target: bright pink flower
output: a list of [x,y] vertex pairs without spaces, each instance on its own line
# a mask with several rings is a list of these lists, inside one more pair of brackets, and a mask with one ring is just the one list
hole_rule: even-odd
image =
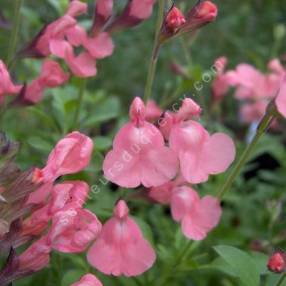
[[92,38],[87,38],[84,44],[84,46],[93,58],[97,59],[101,59],[109,56],[112,55],[114,49],[114,45],[112,40],[108,33],[104,32],[99,34]]
[[16,94],[19,93],[22,88],[22,85],[14,85],[10,77],[9,71],[8,71],[6,66],[2,60],[0,60],[0,101],[3,100],[3,96],[6,95]]
[[66,13],[68,15],[72,17],[76,17],[83,14],[87,13],[88,6],[87,4],[77,0],[72,0],[69,5],[69,7]]
[[200,2],[195,6],[195,10],[191,16],[196,19],[200,19],[202,21],[206,22],[210,22],[214,20],[217,16],[218,11],[217,7],[213,2],[209,1],[204,1]]
[[101,282],[97,279],[97,277],[92,274],[87,274],[83,276],[78,282],[74,283],[71,285],[69,286],[103,286]]
[[113,150],[106,155],[103,165],[104,174],[107,179],[123,187],[133,188],[142,184],[146,187],[158,186],[167,182],[176,175],[178,166],[177,162],[177,158],[174,152],[169,148],[165,146],[163,137],[159,130],[152,124],[146,121],[145,116],[145,106],[141,99],[137,97],[133,102],[130,109],[130,122],[126,124],[120,129],[113,142]]
[[166,136],[168,136],[171,149],[175,151],[179,158],[182,175],[187,182],[195,184],[204,182],[208,180],[208,176],[212,174],[218,174],[223,172],[227,169],[234,159],[235,155],[235,147],[233,142],[230,137],[222,133],[216,133],[210,136],[208,132],[198,122],[188,119],[200,113],[200,109],[189,99],[185,99],[182,106],[176,114],[168,113],[166,115],[166,119],[165,126],[163,126],[163,131]]
[[40,34],[37,38],[36,40],[35,47],[31,47],[34,48],[37,52],[39,54],[43,56],[47,56],[51,54],[50,46],[50,42],[53,40],[63,40],[66,32],[67,31],[72,27],[76,25],[76,20],[72,17],[68,15],[66,15],[48,25]]
[[65,253],[76,253],[83,252],[87,248],[90,243],[96,239],[99,234],[101,230],[101,223],[97,218],[95,214],[88,210],[84,209],[78,208],[78,206],[73,206],[73,204],[69,204],[54,214],[52,220],[52,225],[50,230],[48,234],[48,240],[52,247],[52,248]]
[[133,219],[128,216],[129,210],[125,202],[121,200],[119,201],[114,209],[114,216],[106,222],[98,238],[88,252],[87,258],[90,264],[100,271],[108,275],[121,276],[119,275],[130,276],[136,276],[140,275],[149,269],[154,263],[156,258],[156,254],[147,240],[145,240],[139,228]]
[[280,89],[275,101],[276,103],[277,108],[280,113],[285,117],[286,117],[286,76],[285,76],[281,84]]
[[131,0],[129,8],[129,16],[139,19],[144,20],[142,19],[146,19],[150,17],[152,13],[154,4],[155,4],[156,0]]
[[93,147],[93,143],[91,139],[85,135],[81,133],[77,132],[72,132],[59,141],[55,147],[50,154],[48,159],[47,164],[43,170],[45,181],[53,181],[60,176],[75,173],[80,171],[85,168],[89,164]]
[[173,6],[168,13],[165,19],[164,26],[167,30],[167,31],[171,33],[175,33],[184,23],[185,25],[186,20],[182,12],[175,6]]
[[174,220],[181,222],[184,235],[190,239],[196,240],[200,240],[204,239],[207,235],[219,222],[221,215],[222,211],[218,199],[210,196],[206,196],[200,199],[197,193],[192,189],[188,187],[180,187],[173,190],[173,193],[171,201],[171,209]]
[[47,237],[46,236],[35,242],[25,251],[19,256],[19,270],[17,270],[21,273],[28,272],[35,272],[40,270],[47,266],[49,264],[51,248],[47,241]]
[[146,108],[146,112],[145,116],[146,120],[151,122],[156,120],[159,119],[163,112],[159,106],[158,106],[154,100],[149,100],[147,103]]
[[82,208],[87,198],[89,190],[89,187],[85,182],[81,181],[64,181],[66,182],[60,184],[56,184],[53,188],[51,194],[51,200],[49,208],[49,213],[54,214],[60,210],[67,205],[71,205],[75,208]]
[[45,202],[48,196],[51,192],[53,187],[53,182],[49,182],[45,183],[35,191],[31,193],[27,202],[27,204],[39,204]]
[[286,271],[286,254],[282,251],[275,251],[271,256],[268,261],[267,266],[269,270],[269,271],[277,273],[282,273]]
[[52,88],[55,87],[59,86],[66,82],[69,78],[69,75],[63,71],[60,65],[56,62],[48,59],[44,61],[39,79],[40,82],[43,86]]

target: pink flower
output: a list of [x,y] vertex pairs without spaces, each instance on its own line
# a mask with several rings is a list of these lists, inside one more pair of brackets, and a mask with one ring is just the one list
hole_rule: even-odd
[[77,132],[72,132],[64,138],[60,140],[50,154],[46,166],[42,169],[44,185],[30,195],[27,203],[40,203],[45,201],[47,197],[50,193],[53,182],[59,177],[63,175],[75,173],[80,171],[86,167],[89,163],[91,156],[93,147],[93,143],[91,139],[85,135],[81,133]]
[[87,38],[84,44],[84,46],[90,54],[94,59],[102,59],[104,58],[112,55],[114,48],[114,46],[111,38],[108,33],[104,32],[99,34],[92,38]]
[[207,235],[219,222],[222,212],[219,201],[215,198],[210,196],[205,196],[204,198],[200,199],[197,193],[192,189],[188,187],[180,187],[173,190],[173,193],[171,201],[171,209],[174,220],[181,222],[183,234],[190,239],[196,240],[200,240],[204,239]]
[[69,50],[65,56],[65,60],[67,64],[71,70],[73,74],[77,76],[82,78],[91,77],[95,76],[97,73],[96,64],[94,58],[87,52],[82,52],[77,56],[74,55],[73,51]]
[[87,248],[90,243],[96,239],[99,234],[101,230],[101,223],[97,218],[95,214],[88,210],[79,208],[71,204],[67,204],[65,207],[58,211],[53,215],[51,228],[48,234],[48,240],[51,245],[53,249],[66,253],[78,253],[83,252]]
[[88,6],[87,4],[77,0],[72,0],[70,3],[67,11],[66,14],[72,17],[76,17],[81,15],[87,13]]
[[166,28],[168,32],[173,33],[175,33],[182,25],[186,23],[186,20],[182,12],[175,6],[173,6],[169,11],[167,15],[166,16],[164,23],[164,28]]
[[285,76],[281,84],[281,86],[278,94],[275,101],[276,103],[277,108],[280,113],[285,117],[286,117],[286,76]]
[[51,194],[51,201],[49,207],[49,211],[51,214],[55,214],[56,212],[60,210],[68,204],[71,205],[76,208],[82,208],[88,196],[89,188],[89,187],[85,182],[81,181],[64,181],[66,182],[60,184],[56,184],[53,188]]
[[0,102],[2,101],[4,96],[7,95],[15,94],[19,93],[22,88],[22,85],[14,85],[10,77],[9,71],[8,71],[6,66],[2,60],[0,60]]
[[121,276],[119,275],[130,276],[136,276],[140,275],[149,269],[155,261],[156,257],[155,253],[148,241],[144,239],[141,231],[133,219],[128,216],[129,210],[125,202],[121,200],[119,201],[114,209],[114,216],[106,222],[98,238],[88,252],[87,258],[90,264],[100,271],[108,275]]
[[170,117],[168,125],[169,132],[169,144],[172,150],[174,150],[179,157],[181,170],[182,175],[187,182],[194,184],[202,183],[208,180],[208,176],[212,174],[218,174],[224,172],[234,160],[235,154],[235,147],[231,138],[223,133],[217,133],[210,135],[198,122],[191,120],[186,120],[193,114],[199,113],[200,109],[194,108],[194,113],[185,112],[185,106],[183,102],[182,107],[175,116],[169,115]]
[[28,272],[28,273],[32,272],[36,272],[44,268],[49,264],[51,248],[47,241],[47,237],[45,236],[39,240],[35,242],[26,250],[19,256],[19,270],[17,270],[21,273]]
[[129,15],[132,17],[143,20],[148,18],[151,16],[153,9],[153,5],[154,5],[156,0],[131,0],[129,8]]
[[60,65],[56,62],[48,59],[43,62],[41,73],[39,77],[39,81],[44,87],[48,87],[53,88],[61,85],[66,82],[69,78],[69,75],[63,71]]
[[50,154],[48,158],[47,164],[43,170],[45,181],[53,181],[60,176],[68,174],[76,173],[87,167],[90,161],[92,151],[93,147],[93,143],[91,139],[85,135],[76,131],[69,134],[62,139],[57,143],[55,147]]
[[72,46],[77,47],[84,45],[85,42],[88,36],[84,28],[79,25],[75,25],[66,31],[65,35],[68,41],[66,41],[72,45]]
[[264,115],[266,111],[268,105],[268,101],[264,100],[259,100],[257,101],[248,103],[244,103],[240,108],[240,115],[241,121],[246,123],[259,122]]
[[177,158],[174,152],[169,148],[165,146],[163,137],[159,130],[152,124],[146,121],[145,116],[145,106],[141,99],[137,97],[134,100],[130,108],[130,122],[126,124],[120,129],[113,142],[113,150],[106,155],[103,165],[104,174],[107,179],[123,187],[133,188],[142,184],[146,187],[158,186],[167,182],[176,175],[178,166],[177,162]]
[[95,275],[91,274],[87,274],[83,276],[78,282],[74,283],[71,285],[69,286],[103,286],[101,282],[99,281]]

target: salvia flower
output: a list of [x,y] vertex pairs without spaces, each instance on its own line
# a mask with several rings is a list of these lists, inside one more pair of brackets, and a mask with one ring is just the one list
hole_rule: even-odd
[[275,251],[270,257],[268,261],[267,266],[269,270],[269,271],[277,273],[282,273],[286,271],[286,254],[282,251]]
[[103,286],[103,284],[99,281],[95,275],[91,274],[87,274],[83,276],[79,281],[72,284],[71,286]]
[[129,217],[129,210],[124,200],[120,200],[115,207],[113,217],[106,222],[103,226],[102,231],[92,247],[89,249],[87,257],[90,264],[100,271],[108,275],[120,276],[123,275],[128,277],[131,276],[136,276],[140,275],[149,269],[155,261],[156,257],[155,253],[149,242],[145,240],[139,228],[133,219]]
[[178,164],[176,154],[169,147],[165,146],[164,139],[157,127],[146,121],[146,109],[142,100],[137,97],[134,100],[130,108],[130,122],[126,124],[120,129],[113,142],[113,149],[106,155],[103,166],[105,177],[112,182],[124,187],[136,187],[141,184],[146,187],[159,186],[175,177],[178,168]]
[[191,187],[182,186],[174,189],[172,194],[171,201],[171,207],[172,215],[175,221],[181,222],[182,230],[183,234],[190,239],[195,240],[202,240],[207,236],[208,232],[212,230],[219,222],[222,212],[219,201],[217,198],[210,196],[206,196],[200,199],[198,195]]
[[10,95],[14,95],[19,93],[22,88],[22,85],[15,85],[12,81],[8,70],[5,64],[1,59],[0,61],[0,105],[3,101],[5,96]]

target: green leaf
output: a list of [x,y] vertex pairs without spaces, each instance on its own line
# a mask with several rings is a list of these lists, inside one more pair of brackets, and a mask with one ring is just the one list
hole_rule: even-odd
[[218,246],[214,247],[215,251],[220,255],[231,268],[233,272],[240,280],[242,286],[259,286],[260,280],[260,275],[259,268],[256,264],[254,258],[245,252],[237,248],[230,246],[225,246],[221,245],[223,246]]

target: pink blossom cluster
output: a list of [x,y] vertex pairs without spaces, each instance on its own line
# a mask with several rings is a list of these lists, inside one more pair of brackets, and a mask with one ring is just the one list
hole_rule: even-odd
[[234,160],[235,154],[235,146],[230,137],[222,133],[216,133],[211,136],[198,121],[201,109],[194,101],[188,98],[184,99],[182,105],[177,112],[166,111],[163,116],[158,119],[157,126],[147,120],[146,116],[148,110],[140,98],[135,98],[130,108],[130,122],[125,124],[119,131],[115,137],[112,150],[106,155],[103,165],[105,177],[112,182],[127,188],[135,188],[141,185],[150,189],[149,196],[159,202],[170,204],[173,218],[182,224],[183,233],[190,239],[199,240],[205,238],[207,233],[218,224],[221,213],[219,202],[216,198],[209,196],[200,199],[198,195],[189,184],[199,184],[207,181],[210,175],[218,174],[224,172]]
[[[281,88],[280,95],[285,84],[286,70],[277,58],[272,60],[268,63],[268,73],[263,73],[251,65],[243,63],[238,65],[235,70],[224,71],[228,60],[224,57],[217,59],[216,66],[220,67],[217,71],[217,76],[212,85],[213,95],[215,101],[220,101],[226,95],[230,88],[234,88],[235,92],[234,97],[241,102],[240,111],[240,116],[243,122],[249,123],[254,122],[258,122],[263,116],[270,101],[274,100],[277,96]],[[276,101],[278,110],[283,109],[282,106],[286,99],[281,100],[281,95]]]
[[[35,79],[27,85],[14,85],[11,81],[8,70],[3,61],[0,61],[0,103],[4,101],[4,96],[19,94],[16,100],[16,104],[34,104],[40,101],[46,88],[53,88],[64,84],[69,79],[70,73],[77,77],[82,78],[92,77],[97,74],[96,61],[111,56],[114,49],[114,45],[110,33],[120,28],[131,27],[140,23],[144,20],[151,16],[155,0],[133,0],[129,1],[123,12],[116,17],[113,17],[113,0],[97,0],[94,14],[94,22],[90,32],[87,32],[79,23],[77,18],[83,14],[87,14],[88,6],[87,4],[78,0],[71,1],[65,14],[60,18],[45,26],[26,48],[19,53],[23,57],[27,57],[45,58],[42,64],[41,74]],[[70,72],[66,72],[55,59],[63,60]]]

